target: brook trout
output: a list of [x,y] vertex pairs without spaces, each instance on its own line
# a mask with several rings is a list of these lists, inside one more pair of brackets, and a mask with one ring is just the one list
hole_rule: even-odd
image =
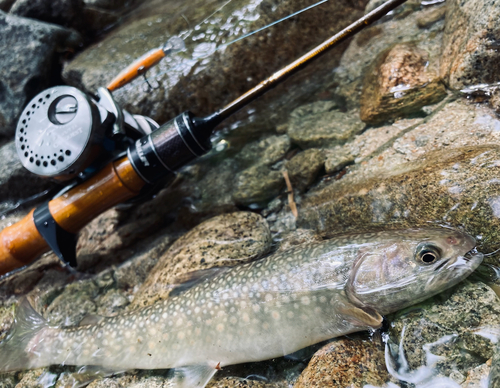
[[48,326],[45,320],[33,310],[27,301],[20,304],[14,328],[0,348],[0,369],[4,371],[34,368],[53,364],[76,365],[98,365],[112,370],[174,368],[174,387],[204,387],[219,367],[246,362],[263,360],[285,355],[321,341],[349,333],[381,327],[382,316],[421,301],[454,285],[469,275],[481,262],[482,254],[466,254],[474,248],[475,242],[471,236],[448,229],[410,229],[366,234],[350,234],[319,243],[293,248],[251,263],[233,267],[201,282],[182,293],[148,307],[105,319],[97,324],[64,329]]

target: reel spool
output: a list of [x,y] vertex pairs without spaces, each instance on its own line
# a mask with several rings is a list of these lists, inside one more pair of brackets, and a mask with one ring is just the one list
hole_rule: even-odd
[[120,109],[107,89],[102,88],[98,89],[99,101],[95,100],[76,88],[69,86],[57,86],[42,91],[29,102],[21,115],[16,129],[15,140],[16,150],[23,166],[32,173],[60,181],[67,181],[81,173],[97,159],[102,159],[103,152],[108,154],[107,161],[122,152],[136,139],[159,127],[152,119],[138,115],[132,115]]

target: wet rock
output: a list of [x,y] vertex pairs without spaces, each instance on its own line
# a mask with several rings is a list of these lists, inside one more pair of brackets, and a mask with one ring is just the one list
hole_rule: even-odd
[[418,48],[412,44],[398,44],[379,55],[371,69],[367,74],[364,80],[362,93],[360,101],[360,118],[368,124],[379,124],[388,120],[418,112],[423,106],[436,103],[445,97],[446,91],[437,74],[429,65],[429,56],[427,51]]
[[345,167],[353,163],[355,159],[353,155],[347,150],[340,147],[336,147],[332,150],[327,152],[327,158],[325,162],[325,170],[327,174],[331,174],[340,171]]
[[418,28],[428,28],[438,21],[444,19],[446,12],[446,6],[442,5],[434,8],[430,8],[419,14],[416,20]]
[[258,206],[278,195],[285,184],[283,176],[280,171],[275,171],[264,165],[257,165],[249,168],[237,175],[234,188],[233,199],[237,204],[246,205],[252,205],[256,204]]
[[20,205],[21,202],[32,196],[34,196],[56,186],[54,183],[47,179],[44,179],[29,172],[23,167],[17,155],[15,147],[14,140],[0,147],[0,159],[3,165],[0,171],[0,210],[9,210]]
[[139,252],[131,257],[121,265],[117,267],[113,274],[113,276],[116,281],[116,287],[121,290],[133,290],[141,285],[145,280],[160,258],[169,247],[175,240],[178,235],[171,234],[167,234],[159,237],[151,243],[147,249]]
[[337,339],[321,348],[318,352],[316,352],[306,368],[302,373],[293,388],[331,387],[333,388],[342,387],[361,388],[368,384],[375,386],[381,386],[388,380],[389,375],[385,366],[384,348],[380,341],[374,341],[370,339],[363,339],[358,336],[353,338],[343,338]]
[[103,316],[113,316],[118,314],[122,312],[126,306],[130,303],[127,296],[124,292],[120,290],[112,289],[98,299],[99,308],[97,310],[97,314]]
[[113,10],[117,9],[122,6],[123,6],[123,1],[119,0],[84,0],[85,5],[100,8],[111,10]]
[[329,147],[343,144],[355,135],[363,131],[365,124],[360,120],[357,112],[351,112],[345,113],[338,110],[331,110],[335,103],[330,103],[320,102],[310,104],[318,106],[311,106],[307,105],[296,109],[291,115],[287,132],[293,142],[302,148],[323,147]]
[[254,213],[246,212],[240,212],[217,216],[202,223],[176,241],[160,259],[137,294],[133,302],[133,306],[140,306],[149,305],[168,296],[174,286],[178,285],[181,276],[191,272],[209,269],[213,267],[230,266],[248,261],[260,256],[267,252],[270,247],[271,239],[266,221],[260,216]]
[[40,368],[32,370],[26,371],[21,373],[20,381],[16,383],[16,388],[40,388],[48,386],[52,386],[56,381],[58,375],[50,372],[49,372],[48,368]]
[[[337,83],[335,90],[336,94],[344,99],[348,109],[359,107],[359,101],[363,87],[365,76],[373,64],[375,58],[398,44],[413,44],[418,50],[426,53],[429,59],[429,71],[439,74],[439,62],[441,55],[441,46],[444,24],[444,20],[440,19],[423,29],[418,26],[418,20],[426,15],[432,9],[436,7],[422,7],[419,2],[397,8],[394,16],[385,18],[379,23],[364,30],[354,38],[342,57],[339,67],[335,69],[333,83]],[[411,10],[410,14],[405,10]]]
[[315,181],[323,167],[325,163],[324,151],[318,149],[308,149],[296,155],[286,163],[286,168],[288,172],[293,188],[298,190],[303,191]]
[[[484,388],[488,380],[488,376],[490,372],[490,366],[486,363],[474,368],[469,371],[466,380],[462,384],[462,388]],[[490,384],[487,388],[498,388],[495,386]]]
[[235,378],[228,377],[218,380],[213,380],[205,387],[210,388],[273,388],[278,387],[274,384],[269,384],[261,381],[251,380],[240,378]]
[[[64,69],[63,77],[67,83],[94,92],[97,87],[105,85],[122,69],[149,50],[163,44],[173,35],[185,35],[186,52],[167,58],[147,73],[154,87],[150,90],[141,78],[114,93],[120,104],[131,112],[149,115],[159,122],[164,122],[185,110],[190,110],[201,116],[212,113],[242,94],[279,69],[349,24],[362,14],[366,0],[347,1],[341,0],[334,4],[326,3],[303,14],[292,23],[279,25],[275,30],[253,36],[225,48],[217,50],[222,45],[241,35],[243,31],[251,31],[292,13],[310,4],[302,0],[290,0],[273,3],[247,1],[227,4],[206,22],[196,25],[219,8],[222,3],[218,2],[208,3],[201,0],[188,2],[158,2],[147,3],[137,10],[126,25],[112,32],[101,42],[82,53]],[[251,110],[242,112],[241,117],[255,116],[254,109],[263,117],[265,126],[257,125],[261,131],[275,127],[269,122],[280,110],[286,112],[304,100],[304,87],[311,94],[323,89],[324,80],[335,66],[347,44],[342,44],[324,57],[321,62],[314,63],[291,80],[277,88],[255,104]],[[187,29],[197,26],[189,35]]]
[[74,27],[79,21],[84,4],[82,0],[16,0],[10,9],[10,13],[14,15],[30,18],[67,27]]
[[404,350],[404,357],[408,363],[408,370],[404,373],[410,373],[424,365],[428,368],[432,368],[439,376],[451,376],[452,372],[459,372],[466,377],[468,371],[483,364],[492,357],[494,337],[498,335],[498,315],[500,311],[500,303],[496,295],[488,286],[480,282],[474,283],[465,281],[453,289],[445,292],[425,302],[411,307],[397,313],[391,318],[390,341],[392,351],[397,353],[396,349],[401,343]]
[[2,53],[2,67],[0,71],[0,137],[11,137],[14,133],[17,120],[27,101],[43,89],[52,85],[58,77],[58,53],[73,47],[79,42],[75,32],[52,25],[7,14],[0,11],[0,33],[2,37],[0,44],[0,49]]
[[10,374],[6,374],[4,375],[0,375],[0,388],[14,388],[16,385],[16,380],[14,376]]
[[466,1],[453,0],[447,3],[446,23],[443,42],[442,57],[440,65],[440,74],[450,88],[459,89],[479,84],[488,84],[497,82],[500,72],[500,58],[497,48],[500,41],[500,30],[497,21],[500,16],[500,2],[496,0],[486,2],[478,0]]
[[0,0],[0,10],[6,12],[8,12],[10,9],[15,0]]
[[154,208],[156,202],[150,201],[134,207],[113,208],[103,213],[88,224],[80,231],[77,244],[77,256],[78,270],[83,271],[90,270],[95,273],[112,265],[122,263],[133,255],[145,249],[149,249],[149,244],[159,236],[161,228],[169,224],[166,215],[170,209],[169,204]]
[[236,160],[246,167],[252,164],[260,164],[271,165],[282,159],[290,148],[290,139],[287,135],[277,136],[273,135],[265,138],[262,140],[250,143],[242,148],[236,157]]
[[60,325],[66,327],[77,325],[85,316],[96,314],[97,307],[94,300],[98,293],[98,287],[91,281],[85,281],[83,282],[78,282],[68,285],[60,295],[50,304],[45,313],[45,317],[49,320],[50,324],[56,326]]
[[[443,151],[427,152],[424,158],[406,164],[396,161],[388,156],[379,160],[380,156],[370,162],[353,169],[339,181],[328,182],[326,186],[308,194],[302,201],[297,226],[301,228],[311,228],[319,232],[338,231],[363,227],[414,227],[427,225],[431,223],[448,225],[461,228],[476,237],[479,251],[486,253],[491,252],[498,248],[499,237],[497,233],[500,220],[497,207],[500,187],[496,182],[500,150],[495,146],[477,146]],[[393,150],[387,151],[387,155],[398,153]],[[496,262],[494,258],[488,256],[487,261]],[[378,163],[386,163],[384,167],[379,167]],[[432,149],[432,143],[426,146]]]
[[87,6],[82,9],[82,18],[84,22],[77,26],[79,30],[84,34],[89,36],[93,36],[105,30],[110,28],[119,21],[120,17],[119,13],[112,12],[102,9]]

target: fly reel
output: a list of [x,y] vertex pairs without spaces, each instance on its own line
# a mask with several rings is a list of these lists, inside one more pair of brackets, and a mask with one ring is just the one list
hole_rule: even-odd
[[135,140],[151,132],[159,127],[153,120],[144,116],[130,114],[119,107],[107,89],[102,88],[98,89],[98,98],[93,98],[73,87],[67,86],[57,86],[42,91],[29,102],[21,115],[16,129],[15,142],[18,155],[24,167],[34,174],[60,181],[67,181],[82,173],[97,160],[107,161],[125,150]]

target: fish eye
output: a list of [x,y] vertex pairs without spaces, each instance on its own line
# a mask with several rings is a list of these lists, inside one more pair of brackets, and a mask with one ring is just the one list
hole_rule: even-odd
[[441,250],[437,247],[433,245],[427,243],[423,243],[418,246],[416,252],[416,259],[420,262],[424,264],[433,264],[441,258]]

